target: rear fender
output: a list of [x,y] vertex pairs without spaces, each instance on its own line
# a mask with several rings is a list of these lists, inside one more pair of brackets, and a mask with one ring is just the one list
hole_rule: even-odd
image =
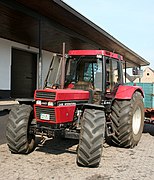
[[116,93],[115,98],[116,99],[123,99],[127,100],[128,98],[128,100],[132,98],[133,94],[137,91],[141,93],[144,98],[144,93],[141,87],[139,86],[126,86],[120,85]]

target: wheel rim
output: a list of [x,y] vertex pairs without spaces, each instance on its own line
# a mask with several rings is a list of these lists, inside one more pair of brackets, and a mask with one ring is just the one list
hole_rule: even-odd
[[141,123],[141,111],[140,107],[137,107],[137,108],[133,116],[133,120],[132,124],[133,132],[136,136],[137,135],[140,129]]

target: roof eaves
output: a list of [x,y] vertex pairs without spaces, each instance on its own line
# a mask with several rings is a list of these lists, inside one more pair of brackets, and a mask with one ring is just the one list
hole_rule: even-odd
[[135,57],[140,59],[144,65],[149,65],[150,63],[146,60],[130,49],[115,38],[104,30],[94,23],[81,14],[75,10],[70,6],[64,2],[60,0],[52,0],[59,5],[64,8],[71,13],[86,23],[99,32],[108,38],[116,44],[127,51],[131,54],[135,56]]

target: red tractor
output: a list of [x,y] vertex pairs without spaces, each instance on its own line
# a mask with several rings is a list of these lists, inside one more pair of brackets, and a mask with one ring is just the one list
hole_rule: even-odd
[[116,54],[105,50],[70,50],[64,62],[61,84],[54,84],[50,87],[47,87],[42,90],[36,90],[34,96],[35,102],[34,106],[22,104],[13,107],[10,113],[6,133],[9,148],[12,153],[27,154],[34,150],[35,135],[42,134],[51,137],[62,136],[66,138],[70,138],[79,139],[79,144],[77,150],[77,164],[81,166],[96,167],[99,165],[101,159],[103,147],[103,143],[106,136],[112,144],[122,147],[131,148],[137,145],[141,137],[143,128],[144,120],[143,92],[141,88],[136,86],[126,86],[123,82],[123,69],[125,64],[121,55]]

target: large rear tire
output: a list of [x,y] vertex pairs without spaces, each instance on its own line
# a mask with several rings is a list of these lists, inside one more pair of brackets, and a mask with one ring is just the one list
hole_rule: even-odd
[[6,136],[8,143],[7,143],[9,148],[12,153],[19,154],[27,154],[33,151],[34,150],[35,140],[35,135],[31,134],[29,134],[29,127],[31,123],[32,117],[31,118],[32,111],[32,107],[28,105],[24,105],[24,104],[22,105],[15,105],[10,112],[9,117],[9,118],[6,130]]
[[85,109],[83,116],[83,118],[81,124],[81,129],[79,141],[79,144],[77,152],[77,163],[79,166],[92,167],[98,167],[101,159],[103,147],[103,143],[105,131],[105,116],[104,112],[100,110],[90,109]]
[[115,133],[111,138],[111,141],[116,145],[121,147],[132,148],[137,145],[140,140],[142,134],[144,123],[144,109],[143,98],[140,92],[135,92],[131,100],[115,100],[112,107],[111,120],[112,120]]

